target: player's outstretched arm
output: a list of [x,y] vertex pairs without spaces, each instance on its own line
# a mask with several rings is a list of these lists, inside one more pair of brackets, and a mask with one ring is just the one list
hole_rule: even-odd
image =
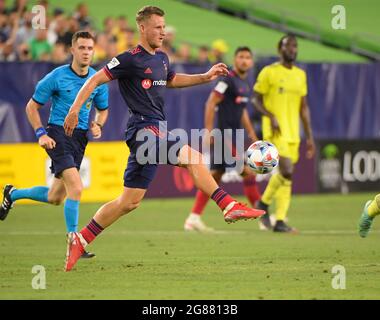
[[301,105],[300,114],[304,129],[304,130],[306,137],[306,142],[307,146],[306,157],[309,159],[313,157],[315,153],[315,144],[312,132],[310,116],[310,112],[306,97],[307,96],[305,96],[301,98]]
[[223,97],[219,95],[213,91],[214,92],[211,92],[206,103],[205,108],[205,128],[211,131],[213,129],[214,125],[215,109],[218,104],[223,100]]
[[39,109],[43,106],[39,104],[32,99],[30,99],[26,107],[26,112],[28,120],[36,134],[40,146],[45,149],[51,149],[55,147],[56,143],[53,139],[48,136],[45,130],[42,125],[41,119],[39,113]]
[[281,134],[281,132],[279,124],[275,116],[265,108],[262,94],[256,91],[254,93],[254,97],[252,101],[257,111],[261,113],[262,115],[267,116],[270,120],[273,133],[275,135]]
[[220,76],[224,76],[228,75],[228,71],[227,66],[223,63],[218,63],[211,67],[209,71],[203,74],[192,74],[194,75],[186,74],[176,74],[172,80],[168,81],[167,87],[172,88],[180,88],[192,86],[201,84],[209,82],[214,80]]
[[223,97],[217,94],[216,92],[212,91],[209,96],[205,106],[205,114],[204,118],[205,124],[205,129],[207,129],[206,133],[204,137],[205,140],[207,144],[211,144],[211,137],[210,133],[214,127],[215,109],[218,104],[223,100]]
[[110,78],[106,75],[103,69],[94,74],[90,79],[87,80],[78,93],[74,102],[69,111],[67,116],[66,116],[64,124],[64,128],[66,135],[71,136],[78,123],[78,115],[81,108],[84,103],[85,103],[97,86],[110,81]]
[[248,137],[250,138],[252,142],[254,142],[258,140],[258,138],[256,134],[250,119],[249,116],[248,112],[246,108],[244,108],[243,111],[242,115],[241,122],[243,126],[247,132]]

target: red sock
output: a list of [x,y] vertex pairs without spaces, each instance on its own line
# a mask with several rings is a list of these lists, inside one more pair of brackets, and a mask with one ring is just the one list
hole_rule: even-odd
[[245,195],[248,199],[253,208],[254,207],[257,201],[260,200],[261,196],[255,177],[245,177],[243,181],[243,186]]
[[220,187],[216,189],[211,196],[211,199],[215,201],[218,206],[223,210],[232,202],[235,201],[233,198],[222,189]]
[[92,242],[104,229],[93,219],[92,219],[89,224],[80,231],[81,234],[88,244]]
[[195,201],[194,205],[192,209],[192,213],[194,213],[200,215],[202,214],[205,207],[209,199],[209,196],[203,192],[199,190],[198,190],[195,197]]

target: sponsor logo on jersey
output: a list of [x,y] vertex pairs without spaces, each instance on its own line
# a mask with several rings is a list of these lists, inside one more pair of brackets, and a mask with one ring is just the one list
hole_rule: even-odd
[[152,74],[153,73],[150,67],[146,68],[147,69],[143,72],[146,74]]
[[241,96],[237,96],[235,99],[235,103],[237,104],[248,103],[249,99],[248,97]]
[[144,89],[149,89],[153,86],[166,86],[167,82],[166,80],[156,80],[152,81],[151,79],[146,79],[142,80],[141,84]]
[[149,89],[152,85],[152,81],[149,79],[146,79],[142,80],[141,84],[144,89]]
[[120,64],[119,60],[115,57],[107,64],[108,69],[111,69],[115,67]]
[[88,100],[86,104],[86,108],[89,109],[91,108],[92,102],[92,98]]
[[153,86],[166,86],[167,82],[166,80],[157,80],[153,81]]

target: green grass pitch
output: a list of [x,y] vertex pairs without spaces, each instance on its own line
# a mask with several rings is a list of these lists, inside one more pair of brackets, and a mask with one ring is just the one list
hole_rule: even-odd
[[[15,206],[5,222],[0,222],[0,299],[380,299],[380,223],[376,220],[373,231],[366,240],[357,236],[357,222],[364,202],[374,194],[354,194],[349,196],[329,195],[295,196],[291,206],[290,223],[302,231],[297,235],[277,234],[259,231],[256,221],[244,221],[231,225],[226,224],[214,204],[209,205],[203,219],[219,231],[214,234],[185,233],[182,228],[193,199],[145,200],[141,207],[106,230],[89,248],[98,255],[94,260],[80,260],[74,270],[68,273],[63,272],[65,249],[65,231],[62,207],[56,207],[45,205]],[[46,290],[34,290],[31,285],[33,265],[43,265],[46,271]],[[346,290],[337,290],[331,287],[333,265],[344,265],[346,272]],[[81,209],[80,226],[86,224],[100,204],[82,204]]]

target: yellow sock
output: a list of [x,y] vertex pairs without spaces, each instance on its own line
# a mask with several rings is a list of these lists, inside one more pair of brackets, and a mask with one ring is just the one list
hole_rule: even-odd
[[291,200],[292,185],[292,181],[287,179],[284,179],[284,183],[282,185],[278,190],[275,196],[276,202],[276,220],[281,220],[282,222],[286,218],[290,204]]
[[268,205],[270,205],[274,196],[283,183],[286,179],[282,177],[279,173],[275,173],[277,174],[272,175],[265,190],[263,195],[262,196],[261,201]]
[[374,217],[380,214],[380,194],[377,194],[374,199],[369,206],[367,210],[368,210],[368,215],[373,218]]

